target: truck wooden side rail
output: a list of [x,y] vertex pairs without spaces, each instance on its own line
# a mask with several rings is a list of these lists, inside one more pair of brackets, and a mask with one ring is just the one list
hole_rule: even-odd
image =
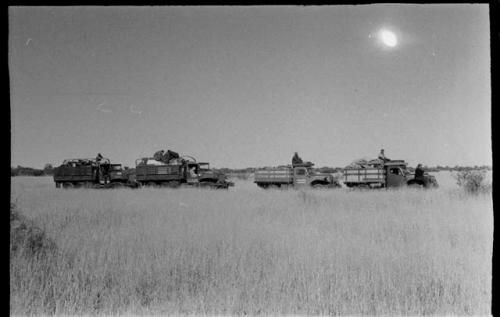
[[368,184],[373,183],[385,183],[386,179],[386,170],[381,168],[359,168],[355,169],[344,169],[344,183],[364,183]]

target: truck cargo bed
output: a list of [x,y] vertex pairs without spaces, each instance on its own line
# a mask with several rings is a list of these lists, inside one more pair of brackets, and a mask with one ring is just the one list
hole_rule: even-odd
[[256,183],[282,183],[287,184],[293,182],[293,171],[290,169],[273,169],[271,170],[260,170],[255,172],[255,176],[254,181]]
[[177,180],[181,178],[181,165],[137,165],[136,168],[136,180],[141,181],[150,181],[173,180]]
[[344,169],[344,183],[385,183],[385,173],[386,173],[385,169],[373,168],[351,168],[347,169]]
[[54,175],[54,181],[93,181],[94,177],[91,166],[87,166],[71,167],[62,166],[55,169]]

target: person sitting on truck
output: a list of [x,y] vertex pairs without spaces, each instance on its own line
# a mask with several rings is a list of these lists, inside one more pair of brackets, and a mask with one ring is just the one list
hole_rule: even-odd
[[198,177],[198,174],[196,172],[196,167],[194,166],[190,168],[189,171],[191,177],[194,178]]
[[427,185],[427,180],[424,175],[425,172],[423,168],[422,169],[422,164],[419,163],[416,168],[415,171],[415,180],[417,180],[423,184],[425,188]]
[[295,152],[293,157],[292,158],[292,166],[299,164],[302,164],[303,162],[303,160],[299,157],[297,152]]
[[390,159],[386,157],[384,153],[384,149],[381,149],[380,154],[379,152],[378,159],[381,159],[379,160],[383,161],[383,163],[390,161]]
[[173,159],[179,158],[179,157],[178,153],[170,150],[166,150],[168,151],[163,155],[162,160],[163,162],[167,164]]
[[423,180],[424,178],[424,171],[422,167],[422,164],[419,163],[416,168],[415,171],[415,179]]
[[99,163],[100,163],[103,158],[104,157],[100,154],[102,153],[98,153],[96,157],[96,162]]

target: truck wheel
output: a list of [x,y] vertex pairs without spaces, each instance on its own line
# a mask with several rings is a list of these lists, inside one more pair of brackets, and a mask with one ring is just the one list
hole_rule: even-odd
[[215,189],[215,187],[214,183],[205,181],[201,182],[199,182],[199,187],[202,188],[209,188],[214,187]]
[[176,188],[180,187],[180,182],[176,181],[172,181],[168,182],[168,187],[172,188]]
[[280,187],[280,185],[278,184],[269,184],[267,188],[270,189],[279,189]]
[[74,187],[73,183],[69,182],[64,182],[63,184],[63,188],[74,188]]
[[264,189],[267,189],[268,185],[266,184],[257,183],[257,186]]
[[312,188],[317,189],[326,188],[330,187],[326,184],[320,183],[316,183],[312,185]]
[[61,187],[61,183],[60,182],[56,182],[55,185],[56,188],[60,188]]
[[407,184],[409,187],[416,188],[420,188],[425,187],[424,183],[421,181],[415,180],[411,180],[407,182]]
[[110,183],[110,187],[113,188],[122,188],[125,186],[122,183],[118,182],[113,182],[115,183]]

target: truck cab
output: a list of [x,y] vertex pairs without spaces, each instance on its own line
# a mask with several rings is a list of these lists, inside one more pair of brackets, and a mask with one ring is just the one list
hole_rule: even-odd
[[294,167],[293,170],[293,182],[294,186],[299,186],[297,187],[308,185],[309,181],[308,182],[310,175],[307,167]]
[[397,160],[399,161],[395,161],[385,162],[384,166],[386,177],[386,182],[385,187],[400,187],[406,185],[408,178],[408,173],[406,169],[407,164],[403,161]]
[[108,173],[110,182],[120,182],[124,183],[128,181],[128,176],[123,169],[122,164],[110,164]]

